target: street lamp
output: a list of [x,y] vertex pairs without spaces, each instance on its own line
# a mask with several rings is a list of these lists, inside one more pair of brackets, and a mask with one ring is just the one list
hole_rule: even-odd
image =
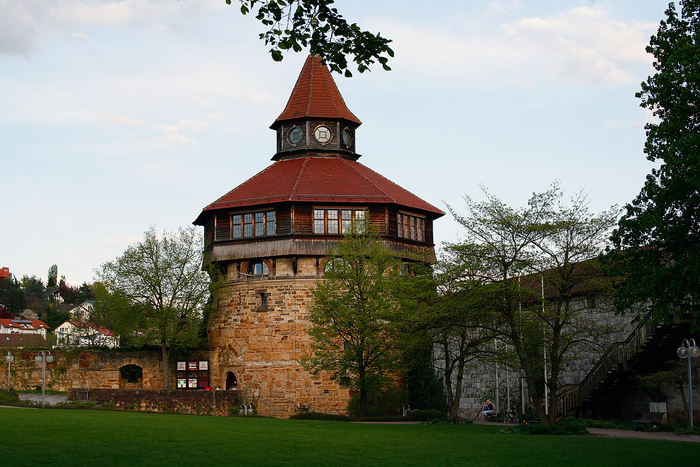
[[688,372],[689,396],[689,423],[691,434],[694,430],[693,421],[693,400],[692,379],[691,358],[696,358],[700,356],[700,349],[695,343],[694,339],[684,339],[681,347],[678,348],[677,353],[678,357],[687,360]]
[[7,382],[8,387],[8,391],[12,390],[11,389],[11,386],[10,381],[11,375],[10,370],[12,361],[13,363],[14,357],[9,350],[8,353],[6,357],[5,358],[8,364],[8,384]]
[[35,358],[35,363],[42,363],[42,408],[45,408],[45,381],[46,377],[45,373],[46,367],[46,362],[53,363],[53,356],[50,355],[50,351],[39,351],[37,356]]

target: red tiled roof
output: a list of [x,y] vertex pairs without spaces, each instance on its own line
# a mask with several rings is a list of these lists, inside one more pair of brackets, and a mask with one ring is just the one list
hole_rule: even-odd
[[38,347],[44,347],[48,346],[48,343],[42,335],[36,334],[28,334],[13,333],[9,334],[0,334],[0,345],[5,346],[15,346]]
[[[358,162],[336,157],[305,157],[296,159],[282,160],[276,162],[206,207],[203,211],[286,202],[343,203],[374,204],[397,204],[405,207],[432,213],[439,217],[445,213]],[[201,215],[194,223],[200,225]]]
[[343,119],[360,124],[360,120],[348,109],[327,67],[320,63],[321,59],[317,56],[310,55],[304,65],[286,107],[275,122],[299,118],[322,118]]
[[0,325],[6,328],[10,328],[14,330],[21,330],[26,329],[37,330],[43,328],[48,330],[49,328],[44,322],[40,320],[28,319],[0,319]]
[[79,321],[70,320],[69,322],[76,327],[81,328],[90,328],[95,330],[105,336],[110,336],[114,334],[108,329],[89,322]]

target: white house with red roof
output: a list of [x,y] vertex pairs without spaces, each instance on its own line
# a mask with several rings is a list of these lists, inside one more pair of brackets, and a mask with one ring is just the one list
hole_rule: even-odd
[[45,340],[49,327],[44,322],[36,319],[0,319],[0,334],[16,334],[39,335]]
[[63,323],[55,329],[56,341],[58,347],[103,347],[114,348],[119,347],[119,337],[114,335],[110,330],[90,322],[70,320]]

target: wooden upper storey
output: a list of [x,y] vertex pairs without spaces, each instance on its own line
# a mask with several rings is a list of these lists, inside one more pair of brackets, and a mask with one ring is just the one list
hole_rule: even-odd
[[220,261],[246,257],[298,255],[325,255],[328,248],[342,239],[343,231],[353,223],[370,223],[385,241],[397,249],[433,250],[433,220],[442,216],[444,212],[358,162],[355,150],[355,130],[362,123],[348,109],[329,72],[317,57],[309,56],[285,109],[271,127],[277,131],[277,152],[273,158],[274,163],[204,208],[193,224],[205,226],[205,239],[212,246],[209,261]]

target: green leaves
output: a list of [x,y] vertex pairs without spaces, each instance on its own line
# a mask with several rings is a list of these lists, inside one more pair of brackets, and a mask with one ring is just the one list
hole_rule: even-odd
[[201,269],[203,249],[203,239],[194,227],[157,235],[152,226],[144,235],[143,241],[129,246],[121,256],[104,264],[96,270],[96,276],[106,289],[105,310],[111,309],[113,319],[124,322],[129,319],[124,317],[131,315],[131,322],[141,325],[136,330],[162,347],[164,355],[164,381],[167,381],[167,357],[173,349],[195,347],[199,342],[199,327],[202,321],[211,289],[209,274]]
[[656,73],[644,82],[636,96],[641,99],[641,106],[651,111],[660,120],[646,124],[647,138],[644,149],[648,159],[660,165],[649,174],[638,196],[629,204],[612,237],[613,245],[604,259],[609,274],[623,276],[626,282],[616,293],[618,309],[622,310],[638,302],[651,301],[656,317],[663,318],[676,307],[700,320],[700,310],[697,305],[700,294],[700,188],[700,75],[700,0],[683,0],[680,15],[672,3],[666,11],[667,19],[661,22],[657,34],[651,38],[647,51],[654,55]]
[[335,250],[330,253],[325,268],[325,280],[317,284],[314,290],[314,305],[311,312],[312,326],[309,331],[313,353],[304,363],[305,367],[314,374],[323,371],[329,372],[334,380],[347,382],[365,392],[363,399],[365,403],[367,386],[373,377],[378,377],[397,367],[397,342],[395,322],[397,318],[399,305],[392,292],[399,270],[398,260],[385,248],[375,234],[356,234],[348,233]]
[[[270,53],[273,61],[280,61],[284,58],[283,51],[291,50],[299,52],[308,47],[311,54],[320,56],[330,70],[351,77],[353,72],[349,69],[347,57],[351,58],[360,73],[367,72],[372,64],[379,62],[384,70],[389,71],[388,58],[394,56],[394,52],[389,46],[391,40],[361,29],[356,23],[350,24],[331,6],[335,0],[241,0],[241,12],[245,15],[258,8],[254,17],[269,29],[259,35],[265,44],[271,46]],[[231,4],[231,0],[226,0],[226,4]]]

